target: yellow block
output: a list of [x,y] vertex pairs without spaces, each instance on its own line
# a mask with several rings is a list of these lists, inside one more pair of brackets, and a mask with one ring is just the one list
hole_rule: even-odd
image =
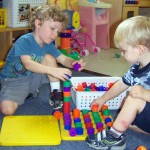
[[24,146],[45,145],[59,145],[61,142],[60,132],[59,129],[58,122],[56,118],[52,116],[44,115],[46,116],[8,116],[4,117],[3,123],[2,125],[0,138],[0,142],[2,146]]

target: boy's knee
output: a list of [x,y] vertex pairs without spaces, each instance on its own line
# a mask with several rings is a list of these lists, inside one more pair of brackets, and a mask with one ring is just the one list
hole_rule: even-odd
[[16,110],[15,110],[11,108],[7,108],[9,109],[4,108],[4,110],[2,107],[1,112],[5,115],[13,115],[14,114]]
[[1,102],[0,107],[1,112],[5,115],[13,115],[18,107],[18,104],[16,103],[11,102],[9,103],[5,102],[7,103],[4,102]]
[[44,57],[44,62],[45,60],[48,64],[49,62],[52,63],[56,63],[56,58],[49,54],[46,54]]

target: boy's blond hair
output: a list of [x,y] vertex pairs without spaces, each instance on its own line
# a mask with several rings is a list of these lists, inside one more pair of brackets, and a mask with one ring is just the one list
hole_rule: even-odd
[[121,43],[125,43],[133,47],[136,47],[138,45],[143,45],[147,47],[148,48],[150,48],[150,17],[142,16],[136,16],[125,20],[121,23],[119,25],[116,30],[114,37],[114,42],[116,47],[119,48]]
[[33,11],[31,11],[30,20],[31,28],[34,32],[35,28],[35,23],[34,25],[35,19],[37,19],[41,21],[41,26],[43,22],[51,19],[54,21],[62,22],[62,29],[65,29],[68,23],[68,19],[67,15],[64,11],[60,9],[60,7],[53,4],[46,4],[39,6],[33,9]]

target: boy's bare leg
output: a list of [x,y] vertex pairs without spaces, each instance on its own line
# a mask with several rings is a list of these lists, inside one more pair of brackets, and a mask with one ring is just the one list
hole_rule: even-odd
[[[50,75],[48,75],[49,81],[50,81],[51,91],[49,103],[55,110],[58,109],[62,108],[63,104],[63,98],[62,91],[60,85],[60,81],[59,79],[54,77]],[[42,64],[53,67],[57,68],[58,67],[57,64],[56,59],[51,55],[47,54],[42,61]]]
[[13,115],[17,109],[18,107],[18,103],[12,101],[6,100],[4,102],[3,100],[0,104],[0,111],[5,115]]
[[146,101],[140,99],[134,98],[133,98],[130,96],[128,96],[125,101],[123,106],[115,121],[114,122],[113,126],[114,128],[115,129],[121,132],[123,132],[128,128],[135,118],[137,114],[139,114],[144,108],[146,104]]
[[[46,54],[43,60],[42,59],[42,64],[53,67],[58,67],[56,60],[52,55],[47,54],[47,56]],[[49,81],[54,82],[58,81],[60,80],[56,78],[49,75],[48,74]]]

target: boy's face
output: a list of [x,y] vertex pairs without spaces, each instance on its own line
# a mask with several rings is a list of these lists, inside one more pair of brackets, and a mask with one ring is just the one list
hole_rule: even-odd
[[140,58],[139,60],[140,56],[139,49],[135,47],[133,47],[127,44],[121,44],[120,48],[121,46],[121,55],[126,59],[129,64],[131,64],[131,65],[136,63],[139,62]]
[[49,21],[44,21],[43,24],[40,25],[40,20],[39,23],[36,23],[36,31],[35,29],[36,34],[35,32],[37,42],[41,45],[45,44],[43,43],[49,44],[54,41],[57,37],[59,32],[60,32],[62,28],[62,23],[60,22],[56,22],[58,21],[54,22],[53,20],[47,20]]

